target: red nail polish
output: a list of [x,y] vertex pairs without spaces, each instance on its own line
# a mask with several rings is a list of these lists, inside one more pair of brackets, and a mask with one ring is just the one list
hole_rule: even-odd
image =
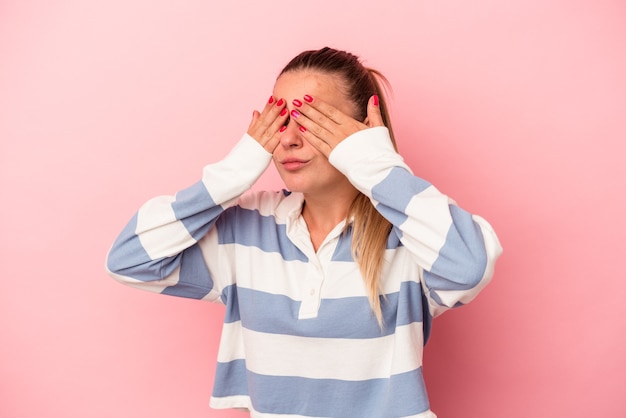
[[279,130],[280,133],[284,132],[287,128],[286,124],[285,126],[284,124]]
[[299,128],[300,131],[304,133],[305,131],[306,133],[306,128],[304,126],[300,125]]
[[298,118],[300,115],[300,113],[296,110],[295,109],[291,111],[291,116],[295,118]]
[[295,99],[291,102],[297,107],[301,107],[302,106],[302,102],[300,100]]
[[284,102],[282,98],[281,99],[280,98],[276,104],[276,106],[282,106]]
[[380,105],[379,104],[379,99],[378,95],[374,95],[373,98],[373,104],[376,106]]
[[288,111],[286,107],[282,109],[280,113],[280,116],[285,116],[285,115],[287,112]]
[[314,100],[313,99],[310,95],[306,94],[308,95],[304,95],[304,97],[303,97],[306,102],[310,103]]
[[274,101],[274,97],[272,96],[271,95],[268,101],[269,104],[272,104]]

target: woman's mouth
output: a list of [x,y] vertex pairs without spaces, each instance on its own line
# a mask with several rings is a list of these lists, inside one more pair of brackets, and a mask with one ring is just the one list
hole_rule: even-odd
[[289,158],[290,159],[286,159],[281,162],[282,166],[288,171],[294,171],[299,169],[306,165],[308,162],[308,160],[304,160]]

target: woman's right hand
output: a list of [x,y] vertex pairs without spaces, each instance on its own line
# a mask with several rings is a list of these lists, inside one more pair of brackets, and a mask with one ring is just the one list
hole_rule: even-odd
[[264,149],[271,154],[279,143],[279,138],[278,134],[280,130],[284,125],[289,116],[289,112],[286,106],[286,102],[283,98],[277,99],[271,96],[261,113],[254,109],[251,122],[248,128],[247,133],[264,147]]

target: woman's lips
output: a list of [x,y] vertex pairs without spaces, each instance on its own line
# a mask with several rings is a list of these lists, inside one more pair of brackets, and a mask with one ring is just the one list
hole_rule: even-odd
[[308,160],[292,159],[286,159],[281,162],[281,163],[286,170],[289,171],[294,171],[299,169],[306,165],[308,162]]

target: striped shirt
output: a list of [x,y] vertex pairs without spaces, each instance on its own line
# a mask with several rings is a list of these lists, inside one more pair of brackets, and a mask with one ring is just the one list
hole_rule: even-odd
[[447,309],[469,303],[490,280],[501,248],[496,236],[486,220],[466,212],[428,182],[415,176],[393,148],[386,127],[363,130],[345,139],[332,152],[328,160],[358,188],[393,225],[387,241],[382,278],[382,310],[384,325],[381,329],[371,309],[360,271],[351,254],[351,227],[341,222],[315,252],[301,211],[304,200],[301,193],[248,191],[269,164],[272,156],[246,134],[223,160],[205,167],[201,181],[173,196],[156,197],[144,204],[121,233],[108,253],[107,268],[113,277],[131,286],[166,294],[225,304],[225,318],[220,343],[211,406],[215,408],[248,408],[253,417],[409,417],[432,418],[422,372],[422,353],[433,318]]

